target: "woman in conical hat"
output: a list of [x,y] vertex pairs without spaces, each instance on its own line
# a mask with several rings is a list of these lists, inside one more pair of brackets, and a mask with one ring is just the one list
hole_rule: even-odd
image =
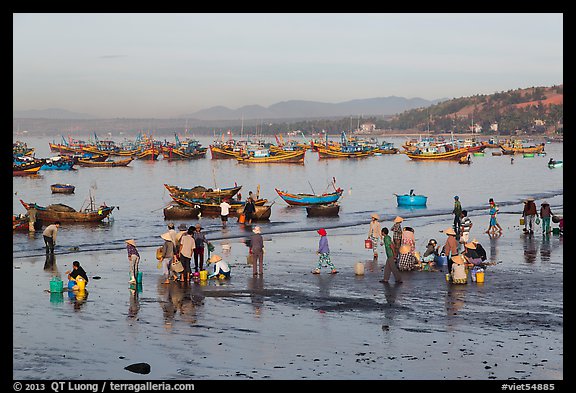
[[371,216],[371,221],[369,225],[368,239],[372,240],[373,257],[378,259],[378,244],[382,241],[381,232],[382,228],[379,222],[379,215],[374,212]]
[[[230,278],[231,270],[229,266],[219,255],[214,254],[206,261],[212,268],[212,272],[208,276],[208,278],[216,277],[221,278]],[[222,275],[223,277],[219,276]]]
[[447,236],[445,244],[443,247],[442,251],[448,258],[448,271],[450,271],[452,263],[452,256],[458,255],[458,241],[456,238],[456,231],[451,227],[443,231]]
[[467,284],[467,274],[466,265],[467,263],[463,255],[456,255],[451,258],[452,264],[451,270],[451,275],[452,283],[457,284]]

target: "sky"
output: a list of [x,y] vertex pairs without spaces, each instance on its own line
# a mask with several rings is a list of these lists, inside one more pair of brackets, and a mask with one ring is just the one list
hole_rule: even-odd
[[154,118],[176,117],[220,105],[234,110],[246,105],[268,106],[287,100],[304,100],[336,103],[357,99],[394,96],[426,99],[453,98],[492,93],[536,86],[551,86],[563,83],[563,13],[179,13],[14,13],[13,18],[13,110],[23,110],[57,108],[101,117]]

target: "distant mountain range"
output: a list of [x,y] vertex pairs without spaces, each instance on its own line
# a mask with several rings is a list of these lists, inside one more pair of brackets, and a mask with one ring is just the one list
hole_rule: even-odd
[[[365,117],[371,115],[384,116],[397,114],[407,110],[430,106],[447,99],[428,100],[420,98],[407,98],[390,96],[365,99],[357,99],[339,103],[329,103],[300,100],[293,100],[276,103],[268,107],[257,105],[249,105],[236,109],[232,109],[222,106],[218,106],[179,116],[175,118],[205,120],[216,120],[259,119],[266,120],[277,119],[337,117],[342,116],[356,116],[361,115]],[[64,109],[52,108],[41,110],[35,110],[13,111],[13,119],[98,119],[97,116],[81,113],[72,112]]]

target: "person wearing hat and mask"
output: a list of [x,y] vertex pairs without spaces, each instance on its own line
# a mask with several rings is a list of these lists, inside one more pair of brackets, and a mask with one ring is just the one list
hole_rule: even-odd
[[181,281],[189,282],[191,277],[191,261],[192,257],[195,247],[195,241],[192,236],[195,230],[195,226],[190,226],[179,238],[179,258],[184,268],[180,278]]
[[398,216],[394,219],[394,223],[391,228],[392,236],[393,243],[392,243],[394,255],[394,258],[398,258],[397,257],[399,253],[399,249],[401,245],[403,232],[401,224],[403,222],[403,218],[399,216]]
[[432,263],[438,255],[438,251],[439,247],[436,240],[434,239],[430,239],[428,243],[425,251],[422,257],[422,261],[428,263]]
[[459,196],[454,196],[454,206],[453,210],[454,218],[453,226],[456,233],[456,239],[459,240],[459,236],[461,224],[461,220],[462,208],[461,203],[459,199]]
[[263,238],[261,234],[261,229],[259,226],[255,226],[252,231],[253,233],[250,240],[250,247],[249,251],[253,256],[253,265],[252,263],[253,271],[253,276],[257,276],[259,274],[261,277],[263,274],[263,257],[264,249]]
[[368,239],[372,240],[372,245],[374,258],[378,258],[378,245],[381,241],[381,233],[382,229],[380,224],[378,220],[379,220],[379,215],[374,213],[371,216],[371,221],[369,226]]
[[443,231],[447,236],[447,239],[443,247],[442,251],[447,257],[448,270],[450,273],[452,262],[452,257],[458,254],[458,241],[456,238],[456,233],[453,228],[448,228]]
[[219,255],[214,254],[207,260],[207,264],[212,264],[212,271],[207,278],[218,277],[222,274],[225,278],[229,279],[230,277],[231,270],[228,264],[224,261],[222,259]]
[[524,201],[524,206],[522,215],[525,219],[524,226],[524,233],[533,233],[534,221],[537,214],[537,210],[536,205],[534,202],[534,198],[527,198],[525,202]]
[[127,251],[129,263],[130,279],[130,284],[136,284],[137,280],[136,280],[139,269],[140,256],[137,249],[136,244],[134,239],[128,239],[130,240],[125,240]]
[[382,230],[382,244],[385,248],[387,258],[384,270],[384,274],[383,279],[379,281],[383,283],[388,283],[390,274],[393,274],[395,279],[396,283],[402,283],[401,275],[396,264],[394,260],[394,253],[392,247],[392,240],[388,233],[389,233],[388,228],[384,227]]
[[316,274],[320,274],[321,269],[323,265],[331,268],[331,273],[333,274],[338,273],[333,263],[331,262],[330,253],[326,229],[322,228],[316,231],[320,236],[319,244],[317,252],[319,256],[317,267],[312,273]]
[[450,269],[451,275],[451,279],[452,283],[457,284],[467,284],[467,271],[466,267],[469,265],[466,261],[465,257],[461,255],[456,255],[451,258],[452,264]]
[[550,207],[549,203],[545,200],[541,202],[540,215],[542,222],[542,228],[543,234],[547,234],[551,232],[552,232],[550,224],[550,221],[553,214]]
[[203,270],[204,260],[204,244],[209,244],[202,230],[203,229],[199,223],[195,224],[195,229],[192,235],[195,242],[193,254],[194,254],[195,272],[198,272],[199,270]]
[[480,256],[476,251],[476,244],[472,242],[470,242],[465,244],[465,248],[463,254],[462,254],[466,259],[467,262],[475,266],[483,265],[483,262]]
[[162,253],[163,257],[162,261],[162,265],[164,280],[164,284],[170,284],[171,262],[175,259],[177,251],[175,244],[170,233],[167,232],[161,235],[161,237],[164,241],[162,248]]

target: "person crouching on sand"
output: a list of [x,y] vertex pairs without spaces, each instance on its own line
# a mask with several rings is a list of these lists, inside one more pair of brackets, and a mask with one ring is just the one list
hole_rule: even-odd
[[317,268],[311,273],[320,274],[320,271],[323,265],[326,265],[331,268],[331,273],[333,274],[338,273],[333,263],[331,262],[330,253],[327,236],[327,233],[325,229],[321,228],[317,232],[320,236],[319,244],[317,252],[319,256]]

